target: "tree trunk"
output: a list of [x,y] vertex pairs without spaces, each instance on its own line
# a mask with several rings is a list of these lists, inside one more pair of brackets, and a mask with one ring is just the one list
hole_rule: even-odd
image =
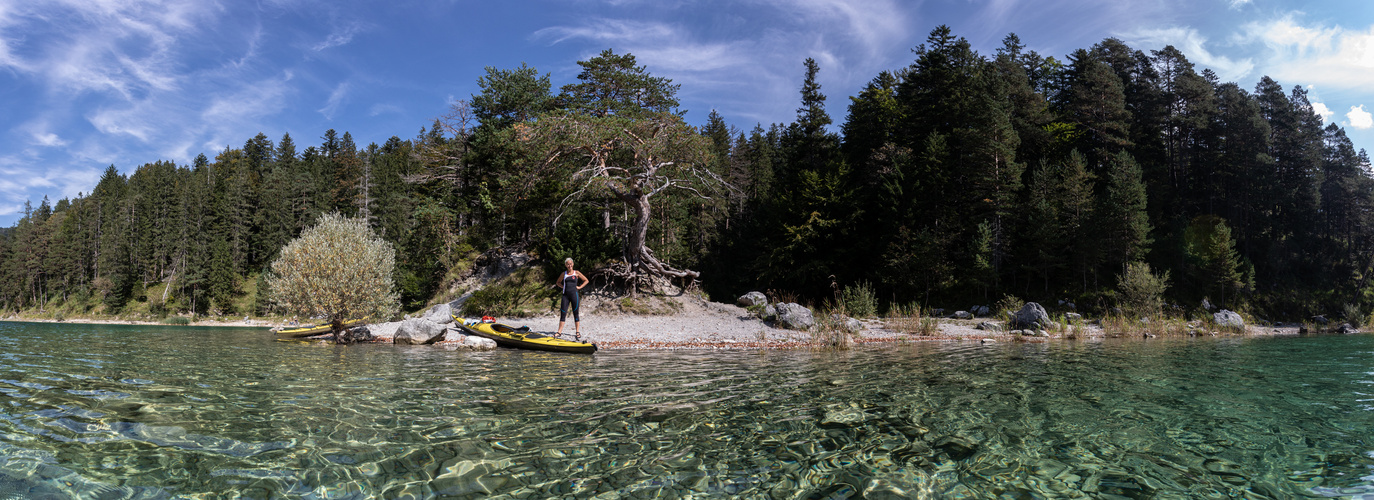
[[651,207],[648,194],[626,193],[620,197],[624,204],[634,212],[634,217],[627,236],[624,251],[626,266],[622,276],[635,284],[643,284],[654,277],[689,278],[693,281],[701,275],[697,271],[675,269],[659,261],[647,246],[647,233],[651,217]]

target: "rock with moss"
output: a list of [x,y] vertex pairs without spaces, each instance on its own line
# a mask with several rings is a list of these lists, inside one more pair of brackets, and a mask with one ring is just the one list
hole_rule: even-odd
[[741,307],[748,307],[768,304],[767,303],[767,298],[763,293],[756,291],[751,291],[738,298],[736,304]]
[[1213,322],[1220,327],[1229,328],[1240,330],[1245,328],[1245,323],[1242,317],[1238,314],[1232,311],[1223,309],[1213,315]]

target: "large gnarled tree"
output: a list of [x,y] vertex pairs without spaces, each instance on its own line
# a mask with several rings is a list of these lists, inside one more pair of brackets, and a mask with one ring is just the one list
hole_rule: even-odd
[[581,199],[612,198],[621,202],[634,215],[623,248],[624,265],[611,267],[610,273],[635,285],[645,285],[657,277],[696,279],[700,273],[687,269],[677,269],[660,261],[646,244],[653,206],[651,200],[664,191],[678,190],[695,195],[699,200],[714,200],[714,192],[727,186],[710,168],[711,142],[684,122],[677,108],[676,87],[667,78],[651,77],[643,66],[636,66],[634,55],[617,55],[608,49],[597,57],[579,63],[583,68],[578,82],[564,87],[558,99],[563,109],[517,125],[517,138],[541,164],[538,175],[566,175],[574,191],[562,200],[562,208]]

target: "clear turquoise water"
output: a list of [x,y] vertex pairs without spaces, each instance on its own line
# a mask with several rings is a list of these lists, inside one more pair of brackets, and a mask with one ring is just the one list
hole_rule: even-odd
[[843,351],[604,351],[591,357],[512,351],[477,353],[385,345],[348,346],[279,342],[262,330],[0,323],[0,498],[588,498],[887,498],[1276,498],[1374,495],[1374,336],[1021,344],[923,343]]

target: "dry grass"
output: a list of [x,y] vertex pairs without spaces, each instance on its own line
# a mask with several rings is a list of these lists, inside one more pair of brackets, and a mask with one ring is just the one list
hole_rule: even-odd
[[1125,316],[1115,315],[1110,315],[1102,319],[1102,326],[1105,336],[1114,337],[1169,336],[1188,336],[1193,330],[1184,319],[1167,317],[1161,318],[1133,319]]
[[932,336],[939,333],[939,319],[925,315],[920,306],[912,304],[910,305],[893,305],[884,322],[885,326],[889,329],[901,333],[912,334],[924,336]]
[[[814,347],[821,349],[850,349],[853,344],[853,336],[845,330],[845,326],[842,319],[836,319],[833,313],[817,313],[816,318],[816,323],[811,332],[811,340]],[[845,317],[841,313],[840,318]]]

